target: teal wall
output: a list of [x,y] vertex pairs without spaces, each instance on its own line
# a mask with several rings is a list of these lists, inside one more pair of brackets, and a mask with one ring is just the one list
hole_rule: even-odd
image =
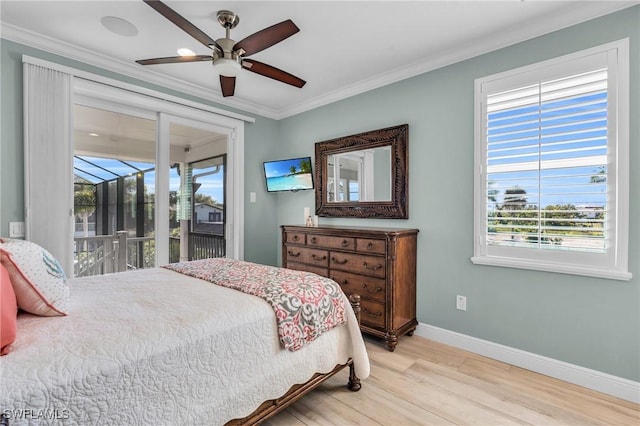
[[[430,72],[283,120],[279,145],[282,156],[314,153],[314,142],[404,123],[409,123],[410,207],[409,220],[347,219],[320,218],[320,224],[413,227],[420,229],[418,245],[418,318],[421,322],[637,381],[640,377],[640,236],[639,193],[640,189],[639,88],[639,38],[640,6]],[[626,37],[631,41],[631,160],[630,269],[635,278],[628,282],[487,266],[473,265],[470,261],[473,251],[473,169],[474,161],[473,118],[474,79]],[[278,200],[278,224],[300,223],[304,206],[315,206],[313,193],[281,194]],[[456,294],[467,296],[468,310],[464,312],[455,309]]]
[[[277,251],[264,249],[273,247],[273,243],[277,238],[277,230],[275,210],[275,198],[266,192],[262,170],[262,161],[272,158],[276,143],[279,123],[274,120],[250,114],[138,80],[5,40],[0,42],[0,61],[1,71],[0,90],[1,94],[0,115],[0,236],[8,236],[8,223],[12,221],[24,221],[23,174],[22,81],[22,55],[28,55],[158,91],[232,111],[255,117],[255,123],[245,123],[245,161],[250,167],[245,167],[245,258],[259,263],[277,264]],[[257,203],[249,203],[249,191],[257,192]]]
[[[268,264],[278,264],[280,251],[279,224],[301,224],[304,207],[315,207],[313,191],[276,194],[266,194],[261,167],[264,160],[314,154],[314,142],[404,123],[410,126],[409,158],[410,168],[410,219],[404,220],[319,219],[324,224],[409,227],[420,229],[418,248],[418,318],[421,322],[640,382],[640,200],[636,196],[640,190],[639,80],[640,68],[640,6],[629,9],[440,69],[279,121],[256,117],[256,123],[246,125],[245,152],[245,259]],[[635,278],[626,282],[523,270],[474,265],[470,261],[473,251],[473,83],[477,78],[626,37],[631,40],[631,143],[630,270]],[[0,178],[0,235],[8,235],[8,221],[23,220],[21,55],[26,54],[194,100],[198,99],[3,40],[1,45]],[[468,310],[464,312],[455,310],[455,294],[468,296]],[[249,192],[257,192],[257,203],[249,203]]]

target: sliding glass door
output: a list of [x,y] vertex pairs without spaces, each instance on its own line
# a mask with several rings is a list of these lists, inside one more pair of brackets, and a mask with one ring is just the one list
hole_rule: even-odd
[[163,115],[161,119],[168,121],[170,147],[169,152],[169,259],[169,263],[212,257],[225,257],[227,248],[225,210],[226,212],[225,194],[226,182],[225,165],[227,146],[227,137],[204,123],[177,117],[168,117]]
[[74,106],[73,159],[74,191],[74,276],[84,276],[147,268],[168,263],[211,257],[224,257],[234,242],[227,239],[226,164],[229,137],[211,124],[174,115],[125,108],[117,104],[101,104],[99,108],[88,102]]
[[74,109],[74,150],[73,155],[74,195],[74,276],[87,276],[156,266],[156,227],[155,216],[156,194],[156,120],[152,114],[137,114],[76,105]]

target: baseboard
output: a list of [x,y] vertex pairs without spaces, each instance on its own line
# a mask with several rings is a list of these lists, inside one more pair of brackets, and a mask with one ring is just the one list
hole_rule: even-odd
[[415,334],[432,340],[452,346],[536,372],[613,396],[636,403],[640,403],[640,383],[616,376],[550,358],[452,331],[422,323],[416,329]]

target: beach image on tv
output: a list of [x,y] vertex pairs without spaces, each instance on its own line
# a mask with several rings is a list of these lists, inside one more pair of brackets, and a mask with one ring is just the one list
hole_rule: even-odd
[[266,181],[268,191],[279,191],[313,189],[312,171],[310,158],[298,158],[294,159],[269,162],[264,163]]

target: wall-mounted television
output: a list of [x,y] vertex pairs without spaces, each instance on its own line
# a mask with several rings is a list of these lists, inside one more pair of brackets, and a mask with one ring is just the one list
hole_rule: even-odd
[[296,158],[270,161],[263,162],[266,184],[267,192],[308,190],[314,188],[311,157],[300,157]]

